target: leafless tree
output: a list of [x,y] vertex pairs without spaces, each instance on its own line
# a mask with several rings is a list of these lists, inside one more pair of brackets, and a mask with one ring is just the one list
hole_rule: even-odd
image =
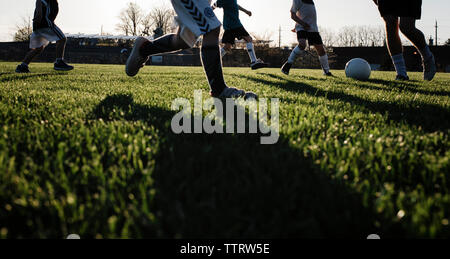
[[335,32],[333,30],[326,28],[320,27],[319,30],[323,40],[324,45],[327,47],[332,47],[337,45],[337,41]]
[[22,21],[20,24],[16,25],[16,32],[14,33],[13,40],[16,42],[24,42],[29,41],[31,35],[33,31],[33,28],[32,21],[31,17],[24,17],[23,16]]
[[154,7],[147,16],[145,20],[147,21],[144,26],[149,31],[158,29],[158,28],[162,30],[162,34],[166,34],[170,31],[175,14],[172,8],[169,7],[165,5],[160,5],[162,6]]
[[363,47],[378,46],[383,46],[385,41],[385,35],[383,27],[364,26],[348,26],[341,28],[336,37],[337,46],[346,47],[354,47],[359,46]]
[[142,34],[142,22],[144,19],[144,15],[142,10],[140,6],[135,3],[130,2],[125,9],[123,9],[119,16],[120,22],[117,24],[116,29],[127,36],[130,35],[136,36]]
[[257,33],[252,33],[253,38],[255,47],[256,46],[269,46],[274,44],[276,43],[272,40],[273,38],[274,32],[269,30],[264,31],[264,32],[256,34]]

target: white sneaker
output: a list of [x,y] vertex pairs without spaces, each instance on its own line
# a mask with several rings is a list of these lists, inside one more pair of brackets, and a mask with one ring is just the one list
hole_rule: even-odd
[[144,57],[140,55],[140,50],[143,44],[149,41],[149,40],[143,37],[138,37],[135,42],[133,49],[126,63],[126,74],[131,77],[137,75],[140,69],[145,66],[145,64],[149,59],[149,57]]
[[251,92],[246,92],[242,90],[235,88],[228,87],[223,90],[223,91],[219,96],[219,98],[234,98],[232,99],[242,98],[242,97],[246,100],[250,99],[254,99],[257,100],[258,98],[258,97],[255,93]]

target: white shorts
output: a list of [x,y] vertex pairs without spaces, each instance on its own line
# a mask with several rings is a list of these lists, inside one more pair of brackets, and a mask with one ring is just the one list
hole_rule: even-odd
[[50,42],[55,42],[66,38],[63,32],[55,25],[53,25],[52,28],[45,28],[39,29],[33,32],[30,39],[30,49],[34,49],[42,47],[46,47]]
[[211,7],[211,0],[171,0],[174,9],[177,14],[176,21],[180,29],[180,36],[189,46],[193,47],[201,36],[211,31],[220,27],[221,23],[216,16]]

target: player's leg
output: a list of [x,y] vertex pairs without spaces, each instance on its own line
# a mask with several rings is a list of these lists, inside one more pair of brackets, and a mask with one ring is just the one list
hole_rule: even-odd
[[332,76],[332,73],[330,72],[329,59],[323,44],[319,44],[321,45],[314,45],[314,47],[319,57],[319,60],[324,73],[324,75],[331,76]]
[[66,38],[62,38],[62,39],[56,42],[56,60],[54,64],[54,69],[58,71],[69,71],[74,69],[74,67],[70,65],[67,64],[64,60],[65,49],[67,41],[67,39]]
[[223,58],[226,54],[231,52],[232,51],[232,47],[233,45],[229,43],[225,43],[221,49],[220,48],[221,57]]
[[230,87],[227,86],[224,79],[222,65],[222,60],[219,47],[219,41],[220,27],[217,27],[204,35],[201,50],[201,57],[202,63],[211,91],[211,96],[221,98],[234,98],[243,97],[247,99],[252,98],[257,99],[257,95],[251,92],[246,92],[242,90]]
[[436,73],[436,69],[435,60],[433,55],[429,47],[426,42],[425,36],[420,30],[416,28],[416,19],[411,17],[400,17],[400,29],[403,34],[409,39],[419,52],[421,55],[423,64],[424,74],[424,80],[428,80],[431,81],[434,77]]
[[301,32],[297,32],[298,41],[298,45],[293,49],[288,59],[284,64],[281,69],[281,70],[284,74],[289,75],[290,71],[291,68],[293,64],[298,56],[305,52],[306,46],[306,41],[307,37],[306,35],[306,31],[299,31]]
[[408,80],[406,66],[403,54],[403,48],[399,34],[399,18],[406,10],[405,6],[408,5],[408,1],[404,0],[399,1],[385,0],[378,0],[378,5],[381,17],[382,17],[385,23],[387,43],[388,49],[393,62],[395,68],[397,72],[397,80]]
[[397,80],[409,80],[407,73],[405,60],[403,54],[403,48],[399,34],[399,20],[397,16],[388,15],[382,18],[385,20],[387,43],[388,49],[397,73]]
[[308,32],[308,40],[310,45],[313,45],[319,57],[319,60],[325,76],[332,76],[330,69],[329,62],[329,58],[326,51],[324,47],[322,38],[319,32]]
[[185,49],[189,49],[190,47],[181,37],[181,29],[175,34],[168,34],[161,37],[153,41],[151,41],[143,37],[138,37],[135,42],[133,49],[127,61],[126,67],[126,71],[127,75],[131,76],[135,76],[148,60],[150,56],[168,53],[175,52]]
[[56,59],[54,65],[54,70],[61,71],[69,71],[74,69],[74,67],[70,65],[69,65],[64,61],[64,57],[67,40],[67,39],[63,32],[54,24],[50,24],[50,28],[48,30],[48,36],[50,41],[56,41]]
[[252,70],[255,70],[268,67],[268,64],[267,64],[263,61],[262,60],[257,58],[256,53],[254,46],[252,37],[250,36],[244,28],[242,28],[242,39],[246,42],[246,46],[249,57],[251,61],[251,65]]
[[40,46],[42,47],[32,49],[28,52],[20,65],[18,65],[15,71],[17,73],[29,73],[29,65],[35,57],[36,57],[42,53],[45,48],[45,46]]

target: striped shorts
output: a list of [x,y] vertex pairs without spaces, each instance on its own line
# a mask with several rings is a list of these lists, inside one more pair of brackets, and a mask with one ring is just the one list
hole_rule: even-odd
[[201,36],[206,34],[211,31],[220,27],[221,23],[216,16],[211,7],[211,0],[171,0],[173,6],[177,15],[176,20],[177,23],[180,28],[180,36],[189,46],[193,47],[199,38]]

